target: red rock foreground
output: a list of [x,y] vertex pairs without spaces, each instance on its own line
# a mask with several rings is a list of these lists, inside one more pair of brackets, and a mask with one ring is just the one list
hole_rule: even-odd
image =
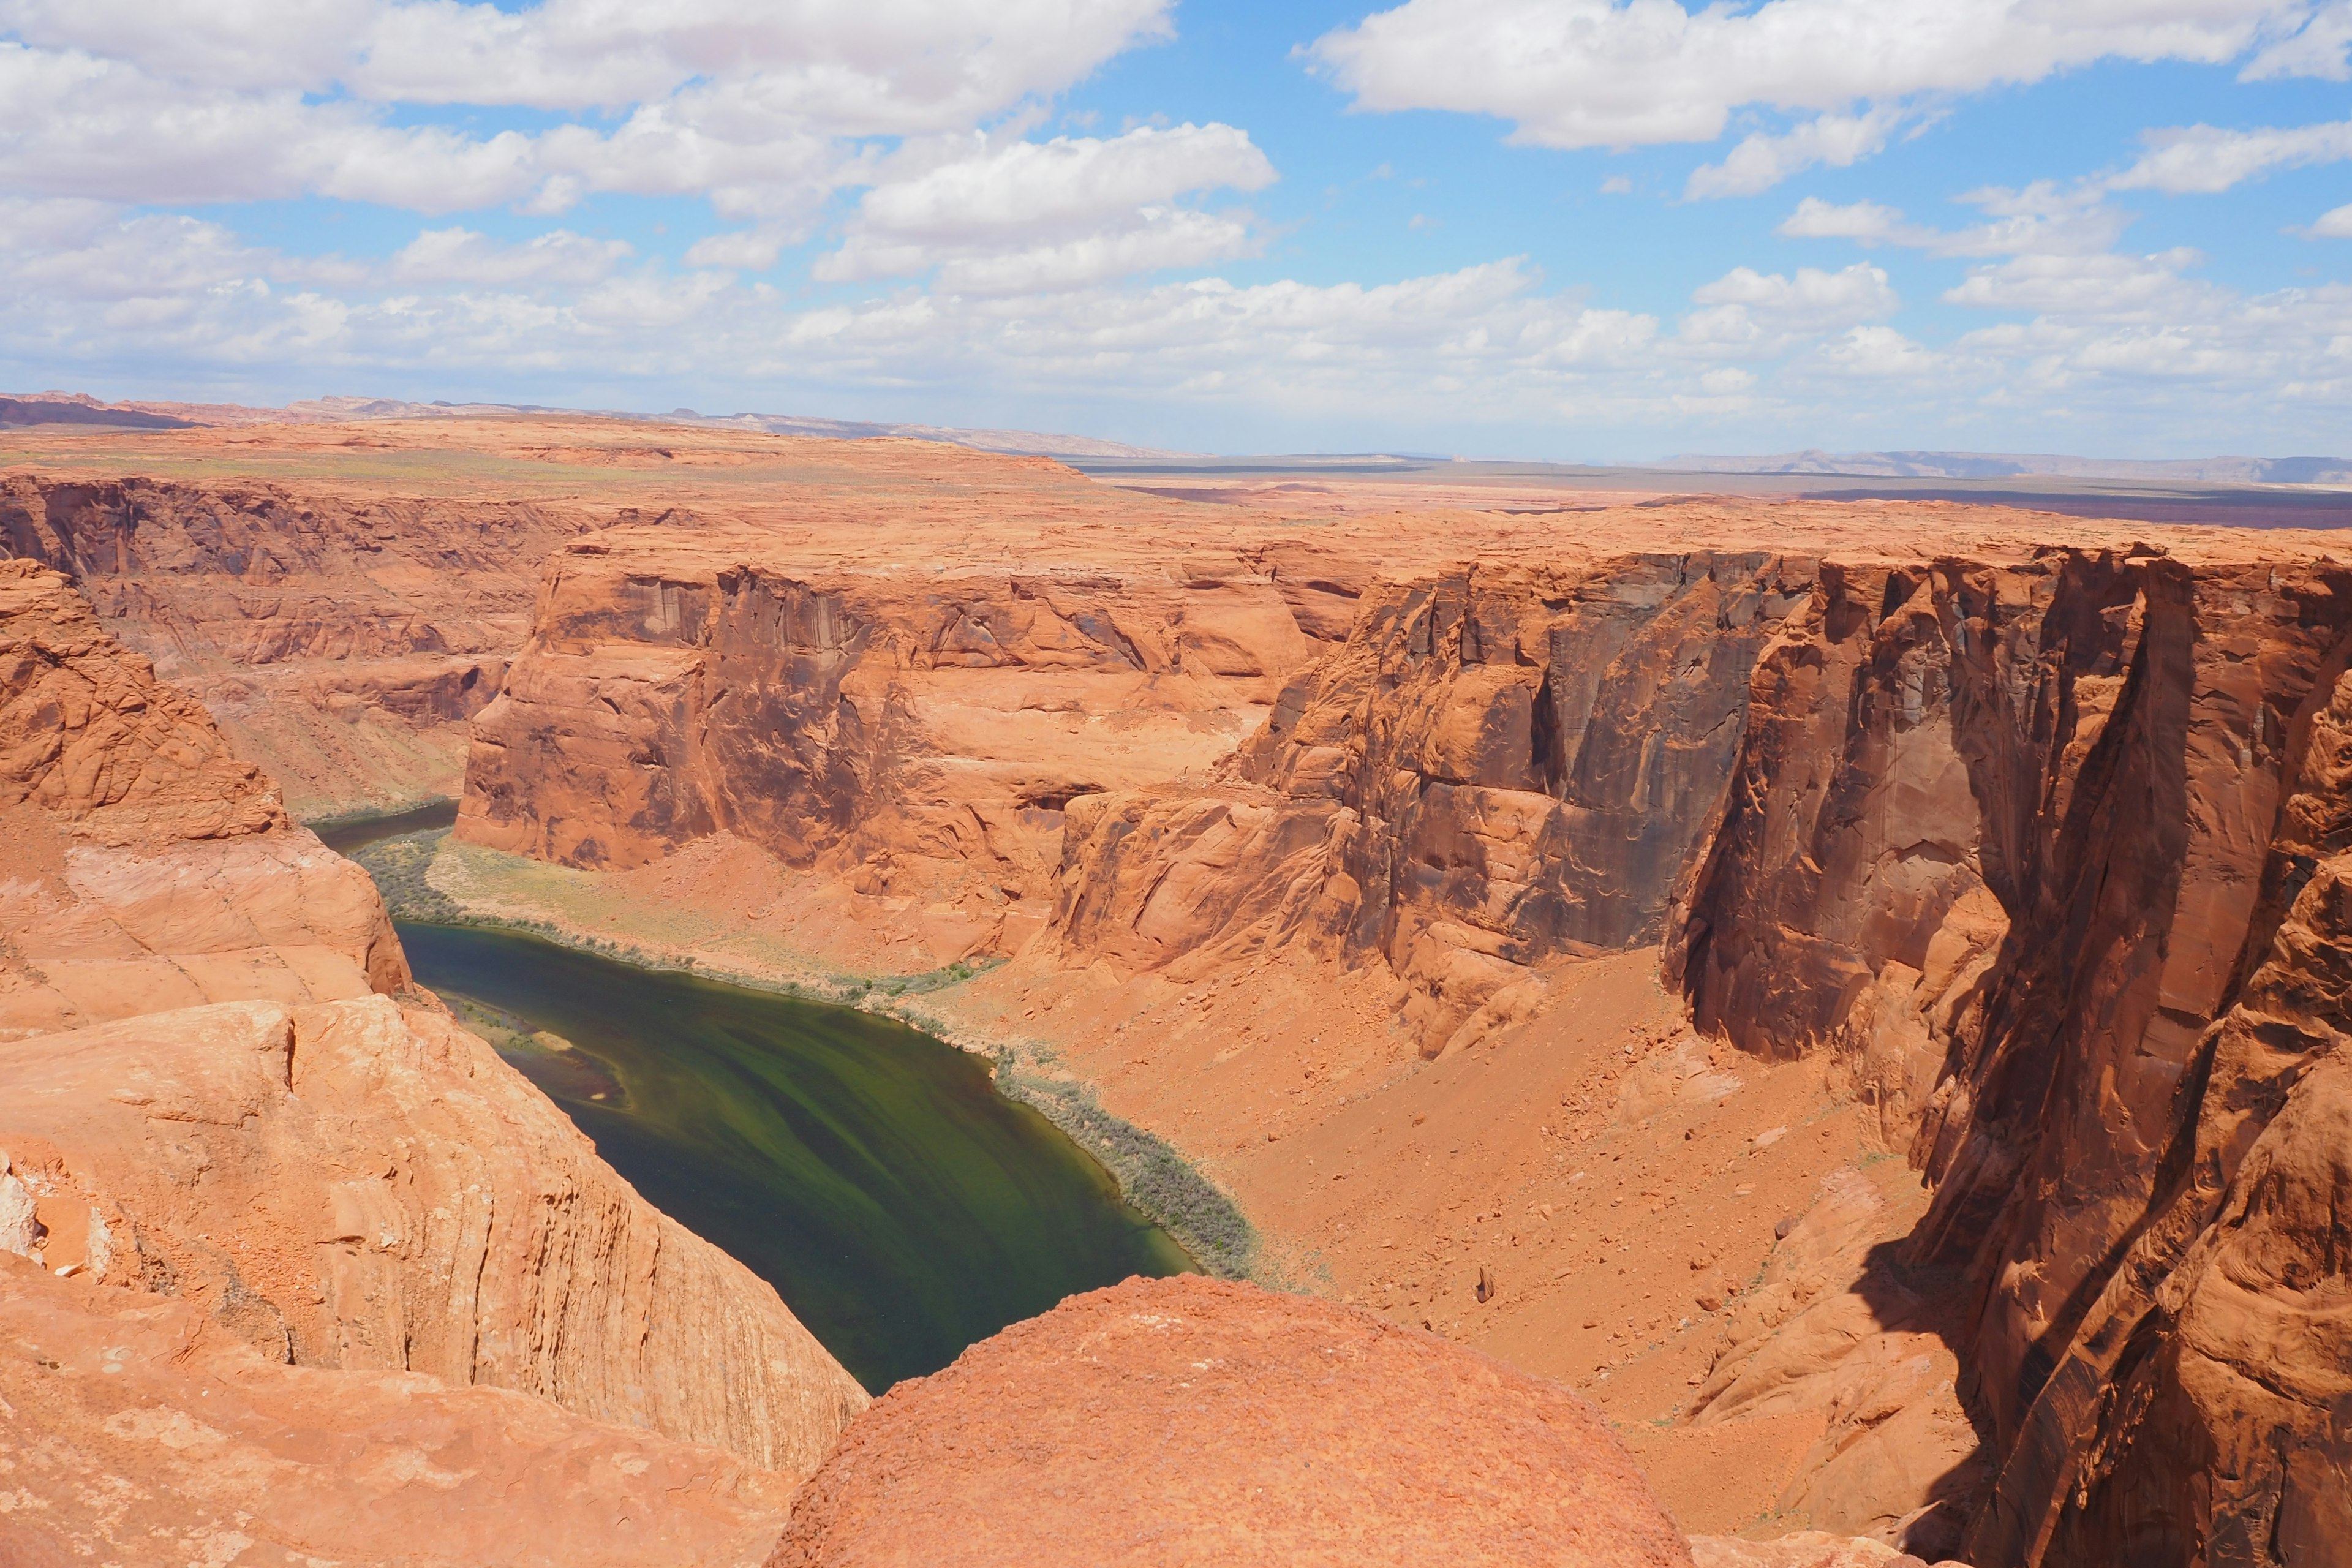
[[102,630],[64,576],[26,562],[0,562],[0,1568],[89,1560],[137,1563],[656,1564],[755,1562],[773,1538],[791,1481],[811,1469],[866,1396],[763,1281],[641,1199],[546,1097],[419,991],[367,876],[288,820],[271,780],[234,756],[202,709]]
[[802,1495],[771,1568],[903,1563],[958,1565],[1391,1563],[1610,1564],[1650,1568],[1689,1564],[1689,1551],[1621,1447],[1585,1400],[1475,1353],[1351,1309],[1191,1276],[1091,1291],[973,1347],[943,1373],[898,1386],[856,1424]]
[[[1194,1276],[1091,1291],[973,1347],[942,1373],[900,1384],[860,1418],[802,1494],[769,1568],[920,1563],[943,1568],[1220,1564],[1549,1564],[1621,1568],[1689,1568],[1694,1553],[1595,1409],[1577,1394],[1424,1332],[1398,1327],[1367,1311]],[[1748,1542],[1702,1542],[1710,1566],[1916,1563],[1879,1546],[1819,1539],[1757,1556]]]

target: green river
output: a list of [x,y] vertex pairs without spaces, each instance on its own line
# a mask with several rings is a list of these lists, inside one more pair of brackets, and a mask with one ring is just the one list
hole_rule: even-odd
[[[1172,1239],[1122,1202],[1113,1178],[1043,1116],[994,1092],[987,1061],[875,1014],[626,965],[516,932],[402,922],[399,931],[416,976],[500,1040],[501,1053],[562,1108],[646,1197],[771,1281],[798,1317],[870,1391],[941,1368],[969,1344],[1063,1298],[1137,1274],[1167,1275],[1194,1267]],[[321,836],[346,851],[372,838],[444,825],[416,815],[325,829]],[[527,1038],[544,1030],[570,1046]]]

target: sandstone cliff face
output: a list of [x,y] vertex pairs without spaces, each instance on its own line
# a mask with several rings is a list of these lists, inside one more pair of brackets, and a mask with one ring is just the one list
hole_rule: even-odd
[[2352,1455],[2340,1369],[2352,1361],[2335,1209],[2342,1157],[2323,1148],[2334,1108],[2325,1059],[2342,1019],[2328,863],[2343,804],[2335,691],[2352,621],[2343,574],[2332,569],[2181,565],[2152,554],[2049,552],[2029,564],[1824,573],[1821,595],[1760,662],[1733,803],[1668,950],[1701,1024],[1766,1055],[1827,1049],[1937,1185],[1934,1205],[1910,1245],[1920,1259],[1965,1265],[1973,1284],[1962,1348],[2001,1471],[1969,1536],[1969,1556],[1982,1563],[2297,1560],[2281,1540],[2327,1538],[2324,1482]]
[[65,1568],[81,1562],[396,1564],[403,1568],[673,1568],[681,1563],[751,1568],[772,1549],[793,1483],[730,1454],[586,1420],[545,1401],[498,1389],[454,1387],[412,1373],[320,1372],[268,1362],[190,1301],[57,1278],[16,1257],[0,1255],[1,1399],[5,1401],[9,1508],[0,1510],[0,1560],[14,1568]]
[[0,1143],[41,1204],[47,1265],[198,1302],[273,1362],[355,1371],[404,1371],[539,1395],[584,1416],[727,1449],[765,1468],[804,1474],[865,1397],[761,1280],[635,1196],[563,1115],[478,1039],[442,1016],[375,997],[291,1009],[249,1001],[165,1013],[0,1045],[0,1077],[12,1089],[0,1119]]
[[587,525],[572,507],[522,501],[401,499],[254,481],[86,480],[13,474],[0,479],[0,555],[37,561],[72,576],[113,633],[154,661],[165,677],[204,701],[238,750],[286,783],[305,816],[452,794],[462,768],[466,721],[497,694],[509,656],[526,632],[539,559]]
[[27,562],[0,562],[0,824],[9,852],[0,863],[0,1039],[211,1001],[262,996],[290,1005],[393,992],[409,979],[398,942],[365,875],[288,820],[270,779],[234,755],[198,703],[158,679],[147,660],[115,643],[63,577]]
[[1071,955],[1191,973],[1302,936],[1351,966],[1377,958],[1402,982],[1402,1011],[1429,1055],[1461,1047],[1530,1010],[1540,989],[1533,963],[1655,940],[1675,881],[1710,833],[1738,749],[1752,662],[1780,620],[1810,595],[1811,563],[1761,556],[1692,554],[1543,567],[1482,564],[1440,576],[1383,583],[1366,594],[1345,643],[1293,680],[1212,794],[1178,787],[1089,800],[1072,814],[1053,932]]
[[[762,1281],[643,1202],[553,1105],[410,984],[398,942],[365,875],[287,820],[268,777],[234,757],[202,710],[104,632],[62,576],[25,561],[0,566],[0,1249],[107,1288],[100,1317],[137,1300],[242,1340],[267,1363],[359,1373],[394,1372],[540,1396],[572,1413],[550,1433],[586,1431],[579,1416],[726,1449],[751,1466],[794,1474],[808,1470],[866,1397]],[[94,1549],[121,1521],[110,1515],[61,1538]],[[497,1412],[459,1399],[451,1408],[487,1433]],[[19,1292],[4,1310],[40,1315],[50,1297]],[[421,1382],[361,1387],[353,1399],[372,1401]]]
[[477,720],[458,835],[471,841],[578,865],[629,868],[722,829],[797,865],[824,864],[855,878],[863,890],[1018,900],[1043,893],[1057,858],[1064,809],[1075,797],[1207,770],[1234,749],[1313,647],[1267,570],[1228,553],[1149,574],[797,568],[767,562],[764,536],[712,528],[684,543],[664,531],[618,528],[568,548],[551,562],[533,631],[501,696]]

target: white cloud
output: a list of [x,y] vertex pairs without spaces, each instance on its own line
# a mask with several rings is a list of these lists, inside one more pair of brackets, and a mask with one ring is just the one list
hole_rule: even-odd
[[2109,190],[2151,189],[2168,194],[2216,194],[2275,169],[2352,159],[2352,120],[2290,128],[2259,128],[2236,132],[2203,124],[2147,132],[2142,138],[2150,147],[2128,170],[2098,182]]
[[2296,31],[2275,41],[2257,54],[2242,74],[2242,79],[2252,81],[2286,77],[2314,77],[2340,82],[2352,76],[2352,68],[2347,68],[2347,55],[2352,55],[2352,0],[2334,0],[2333,4],[2316,7],[2309,21]]
[[2319,217],[2305,233],[2308,237],[2331,237],[2352,238],[2352,203],[2329,211]]
[[1822,114],[1779,135],[1758,132],[1744,139],[1720,164],[1700,166],[1690,174],[1685,192],[1686,199],[1758,195],[1793,174],[1819,164],[1844,168],[1879,151],[1905,117],[1899,110],[1875,105],[1861,114]]
[[1850,376],[1916,381],[1937,370],[1942,358],[1888,325],[1861,325],[1821,344],[1811,355],[1813,368]]
[[1833,273],[1815,268],[1800,268],[1793,277],[1739,268],[1694,291],[1693,300],[1700,308],[1684,317],[1677,334],[1680,347],[1711,355],[1770,356],[1786,352],[1796,341],[1892,314],[1900,304],[1885,271],[1868,263],[1858,263]]
[[[1312,63],[1370,110],[1434,109],[1496,116],[1513,121],[1512,141],[1565,149],[1710,141],[1722,135],[1733,110],[1756,105],[1800,115],[1844,114],[1855,106],[2037,82],[2061,70],[2108,58],[2225,63],[2259,46],[2276,46],[2312,20],[2306,0],[2104,0],[2093,5],[2045,0],[1769,0],[1748,8],[1716,4],[1692,12],[1675,0],[1411,0],[1318,38],[1307,51]],[[2314,72],[2326,61],[2273,48],[2267,69]]]
[[2113,247],[2131,219],[2129,215],[2103,205],[2097,189],[2063,191],[2044,181],[2019,190],[1990,187],[1967,194],[1959,200],[1985,210],[1989,221],[1953,231],[1907,222],[1900,209],[1865,201],[1839,205],[1813,197],[1803,198],[1777,231],[1787,237],[1847,238],[1866,247],[1885,244],[1948,256],[2103,253]]
[[1203,264],[1255,252],[1257,244],[1245,220],[1174,205],[1181,197],[1220,189],[1260,190],[1276,179],[1273,167],[1244,131],[1213,123],[1136,128],[1114,139],[1067,138],[992,145],[978,138],[940,160],[940,148],[918,146],[904,157],[920,166],[895,179],[886,171],[858,205],[841,248],[818,259],[814,276],[828,280],[911,276],[940,268],[940,286],[950,291],[1010,292],[1078,286],[1139,272]]
[[393,257],[388,270],[398,282],[451,282],[503,285],[559,283],[580,284],[601,281],[633,253],[633,247],[624,241],[599,241],[558,228],[520,244],[504,244],[462,227],[426,230]]
[[[0,191],[178,203],[327,195],[436,214],[519,203],[552,214],[588,191],[707,195],[723,216],[796,222],[861,166],[857,138],[953,133],[1066,87],[1122,49],[1168,35],[1170,0],[1005,0],[983,8],[923,0],[790,0],[754,8],[735,0],[682,0],[655,7],[611,0],[551,0],[518,13],[459,0],[247,0],[236,5],[156,6],[128,0],[0,0]],[[439,103],[526,108],[569,117],[541,130],[486,134],[392,121],[394,109]]]

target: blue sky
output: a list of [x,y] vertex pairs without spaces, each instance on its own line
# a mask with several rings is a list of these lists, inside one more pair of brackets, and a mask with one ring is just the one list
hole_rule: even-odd
[[1066,430],[1199,451],[1412,449],[1586,460],[1816,447],[2051,450],[2142,457],[2352,450],[2352,0],[1772,0],[1702,9],[1664,0],[1413,0],[1398,6],[1147,0],[683,0],[657,8],[605,0],[228,0],[159,12],[138,0],[0,0],[0,385],[271,403],[330,393],[855,417]]

